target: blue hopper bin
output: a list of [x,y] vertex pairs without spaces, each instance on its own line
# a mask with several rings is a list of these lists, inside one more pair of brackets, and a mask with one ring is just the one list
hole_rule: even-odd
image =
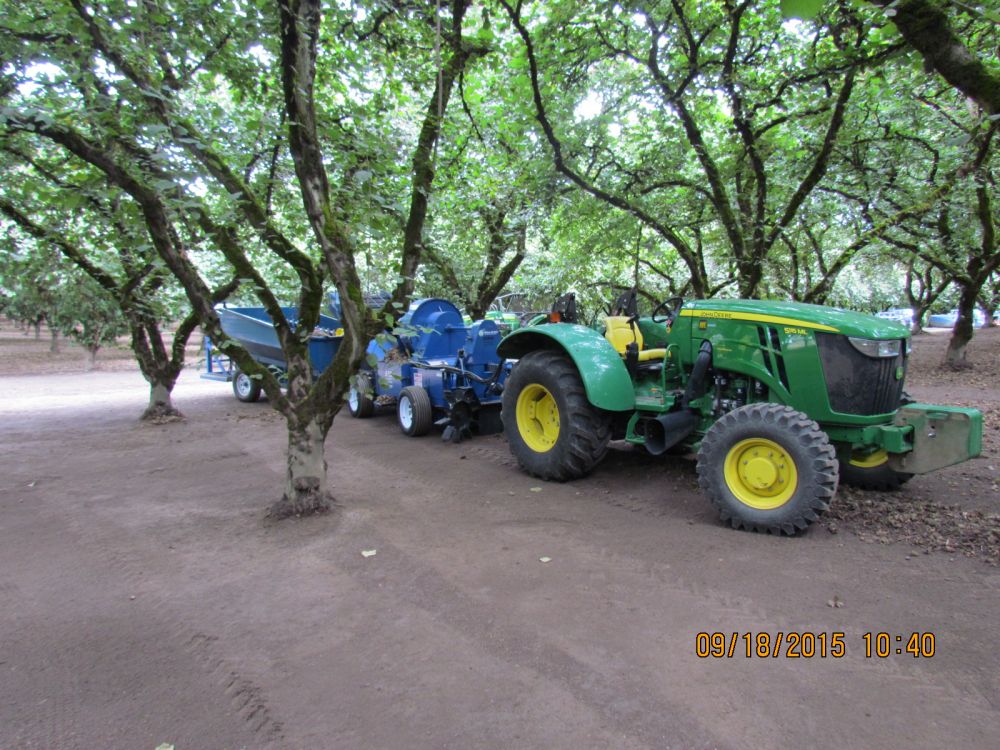
[[[273,323],[263,307],[224,307],[216,309],[224,332],[243,345],[256,361],[283,372],[287,366]],[[201,377],[225,382],[233,381],[236,397],[246,401],[256,401],[260,394],[260,387],[241,372],[229,356],[213,345],[211,339],[205,337],[206,371]],[[339,319],[329,316],[321,315],[317,326],[309,341],[309,353],[315,374],[319,374],[329,366],[338,349],[343,337]],[[291,324],[295,324],[298,312],[296,307],[283,307],[282,311]]]

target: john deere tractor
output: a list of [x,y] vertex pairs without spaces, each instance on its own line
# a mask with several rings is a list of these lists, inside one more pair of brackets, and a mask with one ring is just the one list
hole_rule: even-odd
[[913,476],[977,457],[981,451],[982,417],[978,410],[913,403],[903,390],[910,345],[909,330],[893,322],[828,307],[789,302],[666,299],[647,317],[638,316],[634,290],[618,299],[600,330],[578,324],[573,296],[562,298],[547,321],[514,331],[499,344],[498,354],[517,361],[503,394],[502,418],[510,448],[524,471],[544,479],[562,481],[584,476],[603,458],[612,439],[623,439],[654,454],[697,452],[699,483],[724,520],[736,528],[792,534],[805,529],[828,509],[840,482],[881,490],[892,490]]

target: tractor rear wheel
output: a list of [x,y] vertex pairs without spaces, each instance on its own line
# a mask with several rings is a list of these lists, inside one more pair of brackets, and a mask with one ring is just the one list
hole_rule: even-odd
[[606,455],[611,431],[611,414],[590,404],[577,368],[568,357],[560,352],[543,350],[532,352],[521,358],[508,378],[503,394],[502,417],[505,434],[512,452],[522,469],[534,476],[548,480],[564,481],[585,476]]
[[741,407],[724,415],[706,433],[698,454],[699,483],[719,512],[722,520],[736,528],[792,535],[806,528],[828,509],[838,484],[838,464],[835,450],[817,423],[804,414],[786,406],[772,403],[762,403]]
[[888,466],[888,455],[883,449],[867,455],[853,454],[849,461],[840,461],[840,479],[841,483],[867,490],[882,491],[892,491],[898,489],[914,475],[907,473],[897,472]]
[[240,370],[236,369],[233,380],[233,388],[234,394],[239,401],[247,403],[257,402],[261,396],[262,390],[259,382]]
[[373,415],[375,407],[374,401],[371,397],[371,381],[369,376],[364,373],[358,373],[355,378],[355,382],[350,388],[347,400],[349,412],[353,418],[366,418]]
[[397,417],[400,428],[405,435],[412,437],[427,435],[433,423],[433,412],[430,398],[426,390],[419,386],[409,386],[402,389],[397,402]]

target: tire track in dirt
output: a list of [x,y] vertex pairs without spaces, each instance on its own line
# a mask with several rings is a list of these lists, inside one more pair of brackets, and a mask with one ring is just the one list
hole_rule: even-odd
[[[741,623],[739,630],[756,632],[797,631],[829,632],[845,631],[856,652],[865,628],[845,630],[844,625],[813,618],[806,624],[769,609],[746,597],[735,596],[678,574],[675,569],[665,569],[657,562],[623,555],[607,546],[597,550],[596,555],[615,568],[627,567],[651,581],[660,590],[693,597],[704,602],[722,618]],[[949,700],[961,705],[973,697],[983,706],[995,709],[1000,698],[988,694],[987,690],[970,682],[968,673],[938,667],[933,673],[917,664],[884,659],[878,661],[880,676],[904,688],[921,692],[931,701]],[[664,506],[639,498],[622,499],[611,494],[609,479],[592,476],[580,481],[602,488],[598,492],[586,491],[586,496],[614,509],[647,518],[686,517],[669,506]],[[506,443],[497,441],[491,444],[462,446],[462,453],[468,457],[474,456],[504,471],[518,471],[516,459],[509,453]],[[376,483],[394,463],[388,455],[383,463],[372,459],[361,446],[339,443],[337,449],[351,454],[355,462],[369,464],[367,475]],[[839,662],[841,667],[860,677],[872,677],[871,661],[844,659]],[[407,483],[418,485],[432,493],[438,486],[411,471],[404,476]],[[952,573],[970,585],[982,586],[985,580],[957,570]],[[433,570],[424,570],[429,579],[441,578],[438,582],[442,595],[451,584]],[[499,474],[492,478],[481,477],[482,482],[495,486],[503,484],[504,476]],[[676,476],[673,488],[683,491],[683,476]],[[420,562],[411,558],[407,564],[418,567]],[[570,487],[574,484],[552,484],[556,487]],[[458,591],[457,598],[461,600],[467,597]],[[990,588],[1000,588],[987,579]],[[353,568],[363,569],[349,561]],[[392,491],[387,486],[383,495]],[[407,592],[400,591],[399,595],[405,597]],[[690,492],[698,492],[695,485]],[[495,506],[486,506],[494,512]]]
[[[602,719],[602,724],[626,737],[635,737],[647,747],[660,749],[700,747],[725,748],[700,721],[690,720],[682,727],[677,720],[688,713],[680,707],[665,704],[661,697],[646,692],[624,700],[616,682],[599,670],[526,629],[499,624],[471,597],[435,570],[391,542],[370,525],[363,522],[348,531],[363,536],[378,549],[382,564],[376,569],[354,555],[339,554],[337,565],[373,595],[389,596],[427,614],[446,628],[459,633],[493,658],[520,669],[528,669],[564,690]],[[673,738],[677,744],[664,743],[667,737]]]
[[[279,745],[283,737],[283,725],[271,712],[266,695],[262,688],[244,675],[232,661],[225,656],[219,645],[219,637],[202,632],[181,616],[171,602],[151,589],[141,558],[127,554],[119,548],[122,537],[120,533],[100,533],[90,526],[85,526],[75,519],[44,508],[44,512],[52,523],[57,523],[68,529],[78,543],[91,550],[99,550],[102,561],[131,591],[143,592],[139,598],[143,606],[156,613],[157,620],[163,623],[173,643],[190,656],[201,670],[208,675],[237,714],[262,746]],[[69,747],[56,743],[50,747]]]
[[76,696],[84,694],[77,670],[67,663],[63,657],[64,649],[53,649],[46,657],[44,663],[31,665],[32,671],[45,671],[51,683],[58,685],[58,694],[51,691],[36,692],[30,714],[22,713],[20,720],[15,716],[12,727],[4,728],[13,731],[10,748],[40,747],[55,750],[60,750],[79,747],[77,739],[79,731],[76,712],[66,710],[60,698],[65,695]]

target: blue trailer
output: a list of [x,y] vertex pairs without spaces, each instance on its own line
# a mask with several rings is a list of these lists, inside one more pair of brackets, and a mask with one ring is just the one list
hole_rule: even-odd
[[[361,418],[373,415],[377,409],[394,408],[401,431],[410,436],[426,435],[435,424],[444,428],[443,438],[458,441],[474,432],[485,434],[501,431],[500,408],[503,384],[511,367],[495,353],[502,333],[494,320],[480,320],[466,327],[459,309],[444,299],[415,300],[400,321],[396,336],[384,336],[372,341],[368,349],[370,362],[358,374],[347,398],[350,415]],[[243,345],[254,358],[281,376],[287,366],[272,322],[264,308],[224,307],[217,309],[224,332]],[[229,357],[206,337],[206,371],[201,377],[233,383],[234,395],[241,401],[254,402],[261,397],[261,385],[239,369]],[[310,358],[317,376],[330,365],[344,336],[339,317],[323,316],[309,342]],[[294,325],[297,308],[282,308],[287,319]],[[336,300],[331,300],[331,308],[337,312]]]
[[[243,345],[255,360],[273,369],[280,377],[287,365],[273,323],[263,307],[223,307],[216,310],[224,332]],[[200,377],[232,383],[236,398],[245,402],[255,402],[261,397],[261,385],[240,370],[233,360],[205,337],[206,372]],[[309,354],[316,376],[328,367],[336,353],[343,338],[343,330],[338,318],[322,315],[309,341]],[[282,311],[290,324],[294,325],[298,315],[297,307],[283,307]]]
[[427,434],[435,424],[444,427],[443,437],[457,442],[473,432],[486,434],[501,431],[500,408],[503,385],[510,368],[495,352],[502,334],[493,320],[482,320],[466,326],[459,310],[450,302],[440,299],[426,299],[414,302],[401,320],[395,337],[373,341],[368,350],[371,362],[358,375],[348,397],[349,412],[358,419],[372,416],[379,407],[395,407],[398,424],[404,434],[415,437]]

